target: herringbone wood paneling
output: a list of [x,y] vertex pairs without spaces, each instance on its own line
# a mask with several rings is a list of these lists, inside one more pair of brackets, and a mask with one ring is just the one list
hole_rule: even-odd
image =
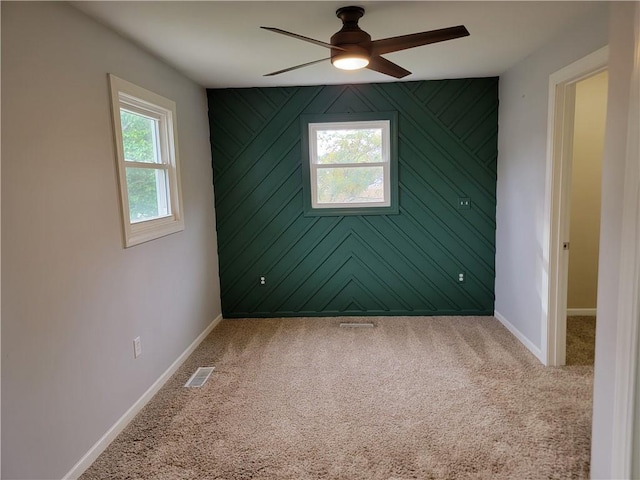
[[[342,315],[402,315],[493,314],[494,301],[495,203],[497,136],[498,78],[472,79],[315,87],[208,90],[223,312],[226,317]],[[399,112],[399,215],[303,217],[300,114],[364,112],[395,111]],[[470,197],[471,209],[461,210],[457,208],[458,197]],[[458,272],[465,272],[465,283],[458,283]],[[266,276],[266,285],[259,285],[259,276]]]

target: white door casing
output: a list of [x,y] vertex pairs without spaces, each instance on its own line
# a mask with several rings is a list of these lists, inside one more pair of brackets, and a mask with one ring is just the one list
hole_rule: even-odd
[[573,130],[575,107],[575,83],[606,69],[608,60],[608,47],[604,47],[552,74],[549,80],[548,128],[543,245],[543,265],[541,290],[542,294],[542,342],[541,349],[545,365],[552,366],[564,365],[566,354],[566,309],[569,250],[563,249],[563,244],[569,241],[570,200],[571,196],[571,172],[573,145]]

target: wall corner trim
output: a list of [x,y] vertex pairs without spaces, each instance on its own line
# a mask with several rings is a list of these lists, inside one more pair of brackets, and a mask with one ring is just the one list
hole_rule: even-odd
[[222,314],[219,314],[205,329],[151,386],[116,422],[88,451],[71,469],[61,480],[75,480],[87,469],[142,409],[171,377],[215,327],[222,321]]
[[494,317],[530,351],[542,364],[545,364],[545,359],[542,353],[541,349],[536,346],[521,332],[510,322],[501,314],[497,311],[494,311]]

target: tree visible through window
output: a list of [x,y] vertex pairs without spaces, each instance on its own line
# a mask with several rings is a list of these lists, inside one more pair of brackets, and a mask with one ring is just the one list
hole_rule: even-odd
[[[371,163],[380,164],[384,162],[382,151],[382,128],[327,130],[317,130],[317,165],[339,165],[333,168],[319,168],[317,172],[317,203],[349,203],[384,202],[384,172],[382,166],[366,166]],[[341,166],[348,164],[359,165],[356,167]]]
[[[126,175],[130,218],[130,222],[137,222],[168,215],[166,171],[162,169],[138,168],[126,166]],[[125,162],[135,162],[155,164],[159,163],[158,146],[158,123],[155,119],[134,113],[121,108],[120,112]]]

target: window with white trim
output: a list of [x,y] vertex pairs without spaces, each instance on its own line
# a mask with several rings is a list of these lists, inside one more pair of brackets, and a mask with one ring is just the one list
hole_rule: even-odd
[[[308,116],[303,118],[303,148],[307,150],[305,170],[305,188],[309,206],[305,210],[307,214],[352,214],[397,213],[397,206],[394,206],[397,191],[395,146],[395,114],[345,114],[343,115],[324,115]],[[345,118],[348,120],[334,121],[314,121],[317,120],[332,120]]]
[[179,164],[177,148],[176,105],[173,101],[109,74],[111,89],[112,115],[115,138],[124,232],[125,248],[183,230],[184,226],[180,182]]

